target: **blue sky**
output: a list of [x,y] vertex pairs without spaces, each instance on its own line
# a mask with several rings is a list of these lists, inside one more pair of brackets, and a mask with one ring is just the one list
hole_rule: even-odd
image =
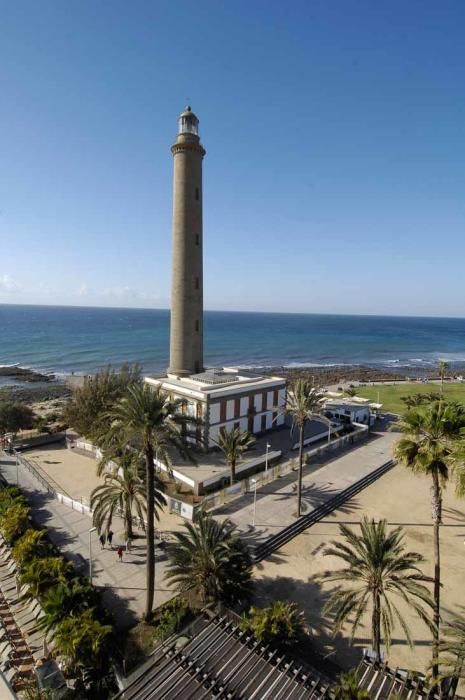
[[213,309],[436,315],[464,315],[465,281],[465,4],[462,0],[353,0],[155,1],[77,1],[2,2],[0,32],[0,303],[47,303],[114,306],[169,306],[172,154],[177,116],[188,100],[199,117],[202,141],[207,151],[204,174],[205,307]]

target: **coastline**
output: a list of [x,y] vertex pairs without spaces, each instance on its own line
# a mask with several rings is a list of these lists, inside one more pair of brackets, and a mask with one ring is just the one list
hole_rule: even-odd
[[[267,376],[274,375],[284,377],[290,381],[301,377],[309,380],[319,387],[363,383],[390,382],[437,378],[437,369],[433,367],[408,367],[388,369],[380,367],[361,366],[345,364],[326,366],[311,366],[305,364],[293,366],[255,367],[249,365],[246,371]],[[27,403],[37,403],[60,400],[65,400],[71,396],[73,390],[82,385],[86,376],[90,376],[94,373],[60,375],[53,373],[46,374],[40,371],[15,365],[0,366],[0,400],[12,400]],[[452,375],[460,374],[460,367],[455,367],[449,369]],[[465,374],[465,364],[461,369]],[[159,377],[165,373],[159,372]]]

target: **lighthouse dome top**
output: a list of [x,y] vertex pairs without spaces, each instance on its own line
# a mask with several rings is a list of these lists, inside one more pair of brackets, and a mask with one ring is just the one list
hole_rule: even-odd
[[192,111],[192,110],[189,104],[180,115],[178,119],[178,134],[193,134],[198,136],[198,129],[199,121],[196,115]]

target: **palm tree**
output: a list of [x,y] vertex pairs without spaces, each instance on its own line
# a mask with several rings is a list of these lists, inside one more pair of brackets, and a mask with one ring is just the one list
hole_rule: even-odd
[[[132,520],[134,510],[142,523],[146,512],[146,486],[138,474],[139,459],[137,454],[127,451],[119,460],[120,465],[118,470],[113,473],[105,473],[104,478],[104,483],[94,489],[91,494],[90,506],[93,511],[93,522],[100,533],[104,529],[109,530],[115,513],[121,514],[123,519],[126,539],[133,538]],[[154,490],[155,516],[159,517],[156,509],[166,505],[166,501],[162,494],[164,483],[154,475],[155,492]]]
[[61,583],[48,589],[43,596],[41,601],[44,614],[38,624],[38,628],[42,629],[47,635],[54,631],[64,618],[77,615],[86,609],[94,609],[100,604],[100,597],[97,589],[88,582],[80,581],[76,579],[69,583]]
[[443,671],[441,675],[445,677],[455,676],[456,678],[465,679],[465,616],[463,612],[457,615],[442,627],[443,637],[439,645],[439,656],[437,662]]
[[352,640],[363,616],[371,610],[371,628],[372,646],[377,660],[381,661],[381,641],[389,650],[392,630],[397,620],[401,625],[409,645],[413,646],[409,629],[395,602],[396,597],[408,604],[431,629],[429,617],[422,604],[432,608],[432,601],[428,588],[420,582],[433,581],[421,572],[417,565],[424,561],[422,555],[404,550],[402,527],[398,527],[387,533],[385,519],[378,522],[364,518],[360,524],[360,535],[345,525],[339,525],[343,541],[333,541],[323,554],[338,557],[346,563],[346,568],[325,572],[320,578],[339,584],[324,608],[326,612],[334,615],[334,634],[338,633],[347,621],[352,624]]
[[194,523],[184,523],[185,531],[175,533],[176,542],[169,550],[169,559],[166,577],[172,580],[181,593],[192,592],[199,597],[203,605],[212,602],[222,601],[229,604],[248,598],[251,591],[251,558],[247,547],[237,535],[235,526],[229,519],[219,523],[204,511],[200,511]]
[[284,412],[292,418],[293,427],[297,426],[300,432],[299,439],[299,468],[297,498],[297,517],[301,516],[301,504],[303,465],[303,456],[305,427],[308,421],[315,417],[322,419],[321,413],[324,400],[324,396],[321,392],[314,388],[308,380],[302,379],[297,379],[292,385],[287,393],[286,404]]
[[334,700],[369,700],[370,697],[367,691],[359,687],[358,680],[354,671],[342,674],[338,678],[338,684],[335,689],[333,696]]
[[226,429],[221,430],[217,444],[224,454],[228,465],[230,466],[231,472],[230,480],[231,486],[234,482],[236,477],[235,470],[236,465],[240,460],[243,453],[251,449],[256,441],[255,437],[247,431],[242,431],[238,428],[234,428],[228,432]]
[[[461,481],[459,465],[454,465],[453,455],[456,441],[465,422],[465,413],[460,406],[436,402],[423,409],[410,410],[392,426],[404,434],[395,445],[394,456],[401,463],[411,469],[413,473],[430,477],[432,481],[431,491],[434,549],[434,568],[433,659],[438,657],[440,612],[440,588],[441,584],[440,567],[440,525],[442,521],[442,490],[448,481],[451,466],[455,474],[457,489]],[[436,681],[438,671],[437,664],[433,664],[433,677]]]
[[167,466],[171,465],[170,451],[174,449],[181,457],[192,459],[190,450],[186,444],[185,437],[189,432],[189,423],[196,422],[191,417],[183,416],[180,412],[181,401],[171,401],[160,387],[152,388],[142,381],[130,385],[125,396],[117,402],[109,413],[111,420],[111,428],[104,446],[108,444],[115,444],[115,435],[119,445],[131,445],[141,450],[145,460],[145,468],[147,503],[147,527],[146,531],[147,543],[147,593],[145,619],[150,619],[152,615],[154,592],[155,566],[154,554],[155,538],[154,526],[155,508],[155,478],[154,463],[155,453]]
[[441,382],[441,396],[443,393],[443,386],[444,378],[445,374],[449,368],[449,363],[443,360],[438,361],[438,366]]

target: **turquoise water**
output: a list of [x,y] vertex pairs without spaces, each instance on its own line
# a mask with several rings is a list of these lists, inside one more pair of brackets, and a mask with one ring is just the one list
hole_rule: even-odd
[[[280,367],[348,365],[367,365],[386,368],[431,367],[440,357],[454,364],[465,364],[465,319],[254,313],[209,311],[205,313],[205,363],[209,366],[235,365],[255,367]],[[62,374],[91,372],[110,363],[116,366],[125,361],[141,363],[146,371],[161,372],[168,366],[169,314],[166,310],[89,308],[0,305],[0,365],[14,364]]]

